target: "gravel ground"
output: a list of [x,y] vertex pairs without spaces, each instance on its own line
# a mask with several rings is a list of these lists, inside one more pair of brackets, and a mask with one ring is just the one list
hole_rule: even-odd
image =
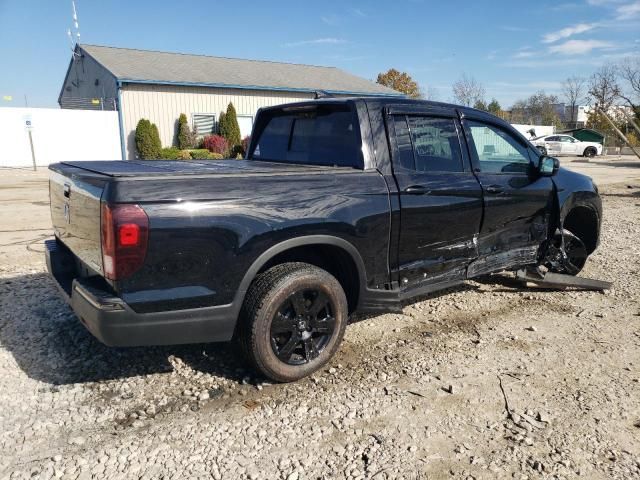
[[360,319],[348,328],[340,353],[326,369],[296,384],[270,385],[247,369],[231,344],[121,349],[106,348],[88,334],[59,296],[51,280],[46,276],[38,243],[2,244],[0,253],[0,478],[216,478],[251,479],[374,478],[640,478],[640,208],[640,188],[621,185],[602,188],[605,213],[601,247],[588,263],[584,275],[613,281],[615,286],[607,293],[521,289],[509,274],[491,276],[405,306],[403,313]]

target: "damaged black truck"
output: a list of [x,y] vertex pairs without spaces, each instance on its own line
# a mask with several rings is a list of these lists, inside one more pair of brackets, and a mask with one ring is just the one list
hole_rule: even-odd
[[602,211],[598,191],[591,178],[560,168],[557,160],[543,155],[505,121],[484,112],[448,104],[392,98],[323,99],[262,109],[257,114],[246,160],[65,162],[50,166],[50,200],[55,239],[46,243],[47,266],[80,320],[93,335],[109,346],[130,346],[238,340],[249,361],[266,376],[279,382],[300,379],[324,365],[338,348],[352,313],[399,311],[402,302],[488,273],[534,266],[575,276],[598,245]]

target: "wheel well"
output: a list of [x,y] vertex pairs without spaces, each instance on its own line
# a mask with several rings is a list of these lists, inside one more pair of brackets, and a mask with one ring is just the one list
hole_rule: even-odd
[[325,270],[334,276],[341,285],[347,298],[348,303],[349,313],[353,313],[357,306],[359,298],[360,288],[360,276],[355,262],[349,253],[343,249],[332,245],[315,244],[311,245],[306,245],[289,249],[278,254],[264,264],[258,273],[261,273],[276,265],[289,262],[302,262],[314,265]]
[[580,238],[584,243],[589,254],[596,250],[598,239],[598,219],[597,215],[593,209],[585,206],[577,206],[570,210],[563,223],[563,228],[567,229]]

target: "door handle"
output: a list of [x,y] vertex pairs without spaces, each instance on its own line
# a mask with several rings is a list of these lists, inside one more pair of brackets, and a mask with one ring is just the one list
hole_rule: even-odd
[[498,185],[491,185],[485,188],[486,192],[492,194],[499,194],[504,192],[504,190],[502,186]]
[[415,195],[422,195],[430,193],[424,186],[418,185],[414,185],[404,188],[404,193]]

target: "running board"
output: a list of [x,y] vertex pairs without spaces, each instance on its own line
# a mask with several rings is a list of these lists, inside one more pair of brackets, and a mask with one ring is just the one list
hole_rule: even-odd
[[584,278],[565,274],[561,274],[550,272],[543,273],[536,269],[527,268],[529,269],[521,269],[516,272],[516,279],[528,286],[543,288],[553,288],[555,289],[574,288],[582,290],[590,290],[603,291],[611,288],[612,284],[611,282],[597,280]]

